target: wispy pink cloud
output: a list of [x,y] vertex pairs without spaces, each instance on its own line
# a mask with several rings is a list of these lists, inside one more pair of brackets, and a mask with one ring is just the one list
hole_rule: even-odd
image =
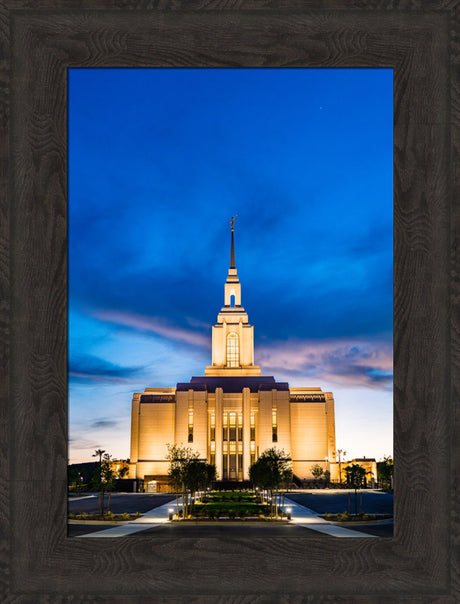
[[209,349],[211,346],[211,337],[193,330],[189,330],[168,324],[162,319],[155,317],[149,317],[128,312],[108,310],[103,309],[94,312],[93,316],[99,320],[105,321],[117,325],[155,334],[170,339]]
[[299,377],[304,376],[309,379],[316,379],[350,387],[368,387],[382,389],[391,388],[393,371],[393,355],[391,343],[383,340],[345,339],[332,339],[319,341],[307,340],[289,340],[285,342],[274,342],[257,348],[257,361],[265,371],[281,373],[285,376]]

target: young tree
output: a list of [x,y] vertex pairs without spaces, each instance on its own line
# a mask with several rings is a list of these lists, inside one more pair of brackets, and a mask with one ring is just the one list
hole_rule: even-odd
[[99,513],[102,517],[104,514],[104,495],[107,490],[109,493],[109,500],[107,509],[109,509],[111,495],[111,491],[114,485],[116,477],[114,472],[111,467],[111,455],[99,450],[101,455],[100,465],[94,470],[91,479],[92,486],[99,492]]
[[270,516],[273,516],[274,509],[276,518],[278,514],[278,508],[279,490],[282,485],[285,485],[292,480],[292,471],[290,463],[290,457],[282,450],[278,450],[275,448],[271,448],[264,451],[250,468],[249,473],[250,479],[254,485],[266,490],[270,493]]
[[91,456],[95,457],[99,457],[99,465],[93,473],[91,480],[92,483],[96,488],[99,492],[99,512],[101,516],[103,513],[104,507],[104,503],[103,499],[104,495],[100,488],[101,486],[101,472],[102,456],[105,452],[105,450],[99,449]]
[[207,477],[205,488],[210,487],[212,487],[213,483],[217,480],[217,472],[216,467],[214,464],[206,463],[206,467]]
[[316,479],[319,479],[324,473],[323,468],[318,464],[314,464],[310,469],[313,475]]
[[104,494],[104,490],[108,492],[107,512],[111,511],[110,510],[110,502],[111,498],[112,490],[115,485],[117,475],[112,468],[111,459],[111,454],[105,453],[102,460],[101,467],[101,478],[102,490]]
[[345,468],[346,474],[346,484],[355,490],[355,514],[357,514],[357,490],[364,486],[365,480],[366,470],[358,464],[354,464]]
[[394,462],[391,456],[384,456],[383,461],[377,464],[378,468],[378,477],[380,482],[384,483],[387,488],[391,488],[391,482],[393,474],[394,468]]
[[[286,492],[289,490],[289,486],[293,479],[293,472],[290,463],[285,466],[285,467],[282,473],[282,482],[281,486],[283,487],[282,504],[282,515],[284,515],[285,503]],[[287,461],[290,462],[290,458],[288,456]]]
[[201,489],[205,489],[216,477],[216,469],[214,465],[200,459],[198,452],[194,452],[191,448],[168,444],[168,454],[167,458],[170,463],[168,473],[171,485],[174,489],[176,493],[176,501],[178,511],[179,509],[179,493],[181,493],[182,503],[183,518],[187,517],[191,512],[189,500],[196,498],[196,492]]
[[184,519],[188,514],[188,495],[186,498],[186,486],[185,482],[186,474],[186,464],[192,459],[198,459],[198,454],[193,452],[190,447],[181,447],[175,444],[171,445],[167,444],[168,452],[167,458],[170,463],[168,471],[171,486],[176,490],[176,500],[177,510],[179,513],[179,493],[181,494],[182,502],[182,513]]
[[179,455],[176,445],[168,445],[168,455],[167,459],[171,462],[170,463],[168,471],[169,480],[170,484],[174,491],[176,496],[176,505],[177,513],[179,513],[179,494],[182,493],[182,488],[183,484],[182,477],[181,461]]

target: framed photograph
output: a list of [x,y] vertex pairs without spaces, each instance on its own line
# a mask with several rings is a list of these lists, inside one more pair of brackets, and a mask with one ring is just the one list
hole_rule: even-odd
[[[93,493],[99,483],[117,514],[147,511],[142,503],[168,507],[163,497],[126,497],[110,491],[172,492],[169,477],[169,446],[185,447],[216,468],[215,487],[250,488],[251,465],[272,448],[289,457],[293,480],[282,481],[286,488],[344,486],[347,468],[358,466],[367,486],[377,485],[377,462],[391,468],[393,452],[393,74],[391,69],[220,68],[106,69],[77,69],[68,70],[69,232],[69,503],[74,525],[82,513],[103,514]],[[316,513],[353,511],[347,492],[329,493]],[[364,512],[392,512],[392,493],[364,494]],[[302,498],[308,508],[320,499]]]
[[[9,160],[2,213],[3,269],[0,275],[6,293],[2,340],[5,344],[3,425],[5,443],[0,468],[4,497],[0,498],[2,530],[8,537],[1,554],[6,571],[2,578],[6,598],[64,601],[71,596],[82,601],[235,601],[366,601],[415,599],[448,602],[458,601],[457,566],[452,552],[459,531],[453,520],[458,505],[454,492],[456,411],[455,386],[456,322],[453,284],[456,224],[452,208],[459,182],[453,168],[458,123],[452,33],[459,32],[455,12],[446,2],[432,3],[428,9],[362,6],[338,2],[327,8],[316,2],[307,8],[290,3],[274,9],[258,5],[248,8],[188,5],[152,8],[134,5],[122,9],[107,2],[98,6],[6,7],[2,34],[5,62],[2,103],[4,109],[2,157]],[[243,74],[276,72],[276,77],[305,70],[322,70],[391,73],[393,80],[394,397],[395,527],[392,539],[336,539],[322,535],[310,537],[192,536],[134,535],[119,539],[71,539],[67,534],[68,397],[68,316],[72,290],[68,194],[75,182],[68,182],[72,148],[68,144],[72,130],[69,87],[82,75],[115,70],[173,73],[177,70]],[[229,202],[231,192],[249,196],[250,188],[238,191],[231,178],[220,186],[214,172],[201,195],[222,224],[233,216],[253,232],[235,253],[254,251],[254,223],[260,215],[270,225],[259,204],[249,219]],[[121,229],[124,195],[147,199],[150,184],[122,179],[129,153],[113,172],[111,198],[117,201]],[[210,222],[193,221],[187,208],[175,214],[178,237],[190,227],[203,230],[200,253],[217,248],[229,233],[228,224],[213,236]],[[85,253],[102,274],[111,270],[93,238]],[[184,184],[204,169],[195,158],[184,157],[176,164],[188,164],[185,180],[171,175],[171,182]],[[104,311],[105,289],[88,275],[87,289]],[[155,231],[139,223],[140,240],[131,249],[144,251]],[[266,157],[260,163],[260,187],[267,186],[271,165]],[[73,370],[97,373],[97,368],[81,355]],[[118,121],[119,133],[110,126],[106,143],[121,138],[128,119]],[[332,164],[336,147],[323,139],[321,152]],[[91,422],[115,422],[112,411],[94,414]],[[86,97],[87,125],[99,100]],[[368,181],[369,195],[379,199],[381,184]],[[200,278],[206,273],[216,285],[221,274],[200,267]],[[227,203],[211,204],[217,192],[227,190]],[[243,130],[240,149],[235,141],[235,157],[248,151]],[[116,292],[119,310],[132,292]],[[123,368],[144,372],[135,358]],[[95,221],[104,221],[102,206],[94,208]],[[364,172],[366,158],[351,148],[350,154],[360,160]],[[88,167],[93,164],[98,150],[88,149]],[[153,156],[136,148],[130,159]],[[161,207],[149,214],[161,224]],[[114,360],[101,371],[117,373]],[[175,86],[170,80],[161,91],[171,94]],[[316,129],[326,107],[319,104]],[[131,99],[128,84],[118,95]],[[98,183],[88,169],[87,175],[97,192]],[[216,306],[209,295],[205,314]],[[165,246],[164,233],[151,240]],[[75,177],[85,179],[84,162]],[[139,271],[138,285],[145,284],[145,274]],[[191,249],[186,261],[195,269]],[[169,117],[164,126],[182,123]],[[183,204],[184,190],[175,193]],[[107,85],[117,94],[115,81]],[[196,148],[207,143],[202,136]]]

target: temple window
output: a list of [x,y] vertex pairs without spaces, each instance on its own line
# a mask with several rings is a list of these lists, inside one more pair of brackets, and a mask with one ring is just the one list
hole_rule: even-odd
[[234,332],[230,332],[227,336],[227,367],[239,367],[239,339],[238,334]]
[[193,411],[189,411],[188,426],[188,442],[191,443],[193,442],[193,426],[194,424]]

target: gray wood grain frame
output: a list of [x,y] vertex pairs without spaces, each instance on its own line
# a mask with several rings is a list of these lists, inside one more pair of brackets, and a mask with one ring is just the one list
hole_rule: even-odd
[[[0,13],[1,208],[0,213],[0,386],[2,391],[0,469],[1,591],[6,602],[218,602],[227,603],[292,602],[460,602],[458,563],[459,539],[459,503],[455,497],[459,477],[458,410],[459,339],[458,300],[458,216],[453,201],[459,199],[459,2],[374,1],[288,2],[129,2],[76,0],[32,1],[21,0],[4,3]],[[67,402],[67,69],[73,67],[134,67],[255,67],[264,68],[385,67],[394,69],[394,318],[395,538],[391,539],[277,538],[268,539],[164,538],[139,535],[118,540],[68,539],[66,530]]]

